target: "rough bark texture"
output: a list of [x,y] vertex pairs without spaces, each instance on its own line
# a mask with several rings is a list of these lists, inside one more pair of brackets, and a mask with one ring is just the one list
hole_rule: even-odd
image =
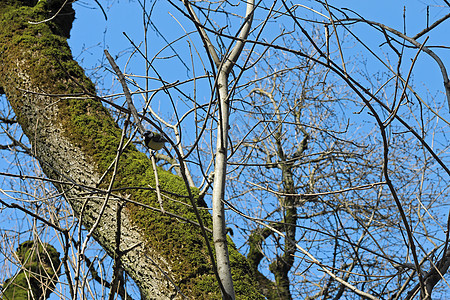
[[[62,17],[34,25],[28,21],[40,21],[49,18],[62,1],[8,1],[0,1],[0,86],[14,110],[21,127],[31,143],[33,152],[48,177],[66,182],[57,186],[64,195],[85,228],[90,229],[96,221],[105,199],[109,199],[98,226],[94,232],[94,237],[112,257],[117,252],[115,238],[117,222],[121,222],[120,252],[122,265],[127,273],[134,279],[147,299],[163,299],[181,297],[168,278],[178,285],[186,296],[193,299],[219,299],[220,294],[199,228],[191,224],[177,221],[170,217],[138,205],[127,204],[121,214],[120,221],[116,216],[117,203],[123,200],[119,194],[106,197],[105,189],[109,186],[112,171],[110,167],[116,156],[121,135],[121,131],[108,112],[96,98],[94,86],[74,60],[66,42],[73,18],[73,11],[69,4]],[[114,188],[154,186],[153,170],[147,157],[130,144],[120,157]],[[231,245],[230,250],[231,262],[238,299],[261,299],[245,258]],[[162,189],[179,195],[178,200],[186,202],[187,189],[181,178],[159,169],[159,178]],[[154,193],[148,189],[126,190],[126,198],[155,207],[159,206]],[[188,206],[173,202],[164,203],[166,210],[196,221],[194,214]],[[211,226],[211,218],[205,211],[203,215],[206,226]]]

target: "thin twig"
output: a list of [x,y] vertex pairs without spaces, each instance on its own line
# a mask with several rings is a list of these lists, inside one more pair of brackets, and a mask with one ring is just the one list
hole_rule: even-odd
[[291,194],[279,192],[262,186],[252,182],[248,181],[246,182],[250,184],[279,196],[291,196],[310,197],[319,196],[330,195],[334,194],[343,193],[356,190],[364,190],[369,189],[378,185],[383,185],[387,183],[385,181],[381,182],[377,182],[345,189],[334,191],[317,193],[297,194]]
[[450,14],[447,14],[440,19],[435,22],[430,26],[424,29],[420,32],[416,34],[416,35],[412,37],[415,41],[416,40],[425,34],[430,31],[444,21],[449,18],[450,18]]
[[[127,103],[130,111],[133,116],[136,125],[141,135],[143,135],[145,131],[131,97],[131,94],[127,85],[125,77],[118,66],[115,62],[111,55],[109,53],[105,48],[104,52],[109,62],[117,76],[122,86]],[[161,212],[165,213],[165,211],[162,204],[162,200],[159,182],[159,176],[158,176],[156,163],[152,150],[151,154],[151,158],[154,174],[156,186],[157,198],[161,208]]]

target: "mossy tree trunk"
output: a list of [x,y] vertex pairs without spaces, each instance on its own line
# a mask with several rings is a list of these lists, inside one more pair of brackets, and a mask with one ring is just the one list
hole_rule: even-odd
[[[74,60],[66,41],[75,15],[69,4],[60,16],[49,21],[39,22],[48,19],[57,11],[64,1],[23,1],[0,1],[0,86],[14,110],[18,121],[29,140],[34,154],[48,177],[58,181],[56,186],[70,204],[76,216],[99,243],[113,257],[120,257],[120,264],[139,286],[144,297],[153,299],[178,298],[181,292],[189,298],[220,299],[220,291],[212,270],[204,239],[198,226],[188,222],[179,222],[169,215],[143,207],[140,203],[154,208],[159,206],[154,192],[148,189],[129,189],[122,195],[118,192],[121,188],[154,186],[153,172],[150,160],[130,143],[121,149],[122,131],[96,96],[94,86]],[[262,299],[245,258],[231,245],[229,251],[237,299]],[[179,195],[178,200],[189,203],[187,186],[181,178],[163,170],[158,170],[161,189]],[[197,222],[193,210],[187,205],[171,202],[165,205],[165,210]],[[211,228],[211,217],[206,211],[201,215],[206,226]],[[198,191],[191,189],[191,195],[198,195]],[[116,238],[119,227],[120,240]]]
[[2,295],[1,299],[8,300],[37,299],[47,299],[53,291],[58,280],[60,261],[59,254],[55,248],[48,244],[38,244],[32,241],[25,241],[19,245],[16,253],[21,265],[21,270],[13,277],[5,281],[2,288]]

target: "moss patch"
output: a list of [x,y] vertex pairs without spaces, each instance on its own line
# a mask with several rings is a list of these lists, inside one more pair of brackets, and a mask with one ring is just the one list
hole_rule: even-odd
[[12,278],[5,281],[3,292],[3,299],[28,299],[31,293],[34,299],[45,299],[49,297],[55,287],[58,280],[58,275],[55,269],[58,269],[60,264],[59,254],[54,247],[48,244],[37,244],[32,241],[26,241],[19,245],[16,253],[22,266],[22,268],[18,274]]
[[[35,7],[11,5],[11,1],[0,1],[0,75],[0,85],[5,91],[13,107],[20,107],[24,94],[18,87],[22,87],[25,81],[30,81],[33,91],[56,95],[84,94],[85,98],[55,97],[51,104],[55,108],[55,115],[49,116],[54,124],[59,124],[65,136],[90,159],[98,174],[103,174],[114,160],[120,140],[121,130],[99,100],[92,96],[95,92],[94,85],[85,75],[83,70],[73,59],[66,41],[65,29],[59,29],[60,24],[54,21],[31,25],[28,21],[37,21],[45,19],[51,9],[46,2],[41,0]],[[170,262],[177,284],[193,298],[220,299],[220,291],[212,270],[205,242],[198,227],[137,205],[127,205],[128,211],[135,225],[139,227],[144,236],[148,245],[157,251]],[[155,192],[148,189],[148,185],[155,187],[155,182],[150,160],[131,144],[124,151],[119,161],[118,173],[115,182],[114,188],[143,187],[131,192],[131,199],[155,207],[159,207]],[[239,299],[262,299],[257,289],[245,258],[232,245],[229,249],[236,290]],[[190,205],[187,188],[182,179],[162,169],[158,171],[161,189],[171,192],[170,197]],[[166,199],[164,203],[165,210],[197,222],[194,212],[189,206]],[[16,71],[10,61],[24,63],[21,67],[29,78],[19,79],[12,74]],[[27,124],[27,118],[16,111],[16,115],[26,134],[31,138],[35,132],[27,132],[25,128],[36,128]],[[205,226],[212,228],[211,215],[204,209],[201,213]],[[194,198],[198,198],[198,189],[191,189]],[[105,179],[102,187],[106,187],[110,174]]]

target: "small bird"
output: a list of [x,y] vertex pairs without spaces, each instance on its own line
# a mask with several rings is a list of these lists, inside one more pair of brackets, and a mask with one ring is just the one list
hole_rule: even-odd
[[153,150],[160,150],[164,145],[167,140],[158,133],[153,132],[149,131],[145,131],[143,135],[144,135],[144,142],[147,147]]

